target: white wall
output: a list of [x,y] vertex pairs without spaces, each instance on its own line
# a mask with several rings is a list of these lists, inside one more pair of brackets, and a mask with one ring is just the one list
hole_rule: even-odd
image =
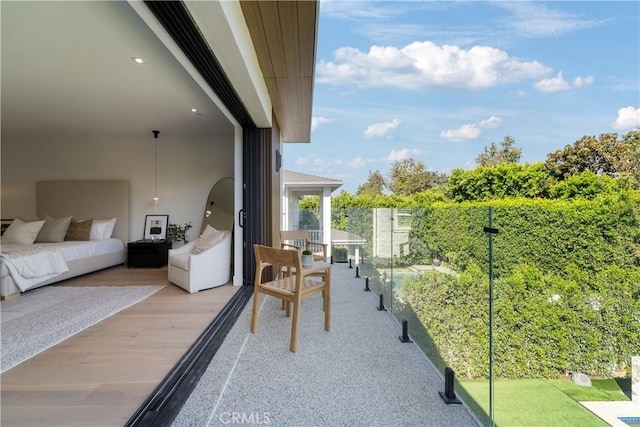
[[152,200],[154,193],[154,143],[153,136],[150,131],[148,137],[112,137],[27,139],[3,138],[1,149],[1,193],[0,216],[4,218],[24,217],[31,218],[35,216],[35,182],[39,180],[70,179],[111,179],[128,180],[130,184],[131,201],[129,241],[142,239],[145,214],[168,214],[170,222],[182,224],[190,220],[194,227],[189,234],[194,239],[199,233],[207,197],[215,182],[224,177],[234,177],[234,140],[216,141],[200,138],[178,138],[160,134],[158,141],[158,188],[159,204],[155,207]]

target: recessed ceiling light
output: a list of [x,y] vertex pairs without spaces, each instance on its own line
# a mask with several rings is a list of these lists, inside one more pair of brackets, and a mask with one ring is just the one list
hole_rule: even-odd
[[143,59],[139,57],[132,57],[131,59],[135,62],[139,64],[142,64],[143,63]]
[[192,108],[191,111],[195,113],[197,112],[197,109],[196,108]]

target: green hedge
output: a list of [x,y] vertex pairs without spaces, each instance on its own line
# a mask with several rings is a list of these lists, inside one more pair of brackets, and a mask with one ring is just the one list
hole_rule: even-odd
[[[631,357],[640,353],[640,268],[624,269],[612,266],[592,275],[574,266],[569,266],[563,275],[542,271],[539,267],[519,266],[509,276],[494,280],[494,373],[497,378],[557,378],[572,372],[583,372],[596,376],[612,377],[629,374]],[[445,363],[453,368],[459,377],[470,379],[488,377],[489,368],[488,323],[488,279],[476,265],[470,264],[468,269],[459,276],[427,272],[403,283],[403,295],[422,323]]]
[[[395,200],[390,206],[412,208],[408,256],[393,260],[395,264],[430,264],[436,256],[461,275],[426,273],[413,280],[405,280],[403,291],[405,305],[417,314],[440,358],[462,378],[486,378],[488,374],[488,261],[488,235],[482,230],[488,224],[488,212],[492,208],[492,226],[500,231],[493,238],[495,376],[505,378],[554,378],[578,371],[597,376],[614,376],[628,374],[631,356],[640,354],[640,191],[623,190],[586,200],[509,199],[486,202],[447,203],[432,194],[426,194],[416,208],[415,200]],[[371,208],[389,206],[379,200],[360,198],[356,200],[343,194],[334,208],[334,224],[367,238],[366,253],[374,239]]]
[[429,263],[434,255],[442,258],[456,269],[463,270],[472,262],[487,272],[488,260],[488,238],[482,227],[488,226],[488,211],[492,208],[492,226],[500,231],[494,236],[493,257],[495,275],[506,274],[523,264],[536,265],[544,271],[562,274],[570,264],[584,271],[594,273],[613,265],[626,269],[640,266],[640,193],[628,192],[618,196],[611,196],[593,200],[576,200],[512,199],[489,202],[480,202],[453,204],[436,203],[415,212],[410,237],[410,247],[414,248],[408,260],[414,264]]
[[494,322],[495,376],[507,378],[556,377],[578,371],[597,376],[614,376],[628,374],[631,356],[640,354],[640,200],[638,192],[625,192],[591,200],[536,200],[524,199],[454,204],[436,203],[414,212],[410,242],[411,253],[405,261],[414,264],[429,264],[434,256],[440,257],[461,275],[424,274],[404,283],[403,292],[407,302],[417,314],[444,361],[463,378],[485,378],[488,374],[488,237],[482,228],[488,224],[488,208],[492,206],[492,226],[500,231],[493,238],[494,280]]

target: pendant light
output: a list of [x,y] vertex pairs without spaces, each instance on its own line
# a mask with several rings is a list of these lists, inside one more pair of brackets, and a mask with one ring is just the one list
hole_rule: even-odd
[[159,201],[158,192],[158,177],[157,173],[158,169],[158,136],[160,132],[161,131],[155,130],[152,131],[152,132],[154,136],[155,144],[155,188],[153,200],[154,205],[157,205]]

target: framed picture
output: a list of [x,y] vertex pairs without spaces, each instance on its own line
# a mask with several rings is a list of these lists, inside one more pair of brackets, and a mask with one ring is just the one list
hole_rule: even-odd
[[159,240],[166,239],[167,233],[168,221],[169,215],[146,215],[145,221],[144,234],[144,240]]

